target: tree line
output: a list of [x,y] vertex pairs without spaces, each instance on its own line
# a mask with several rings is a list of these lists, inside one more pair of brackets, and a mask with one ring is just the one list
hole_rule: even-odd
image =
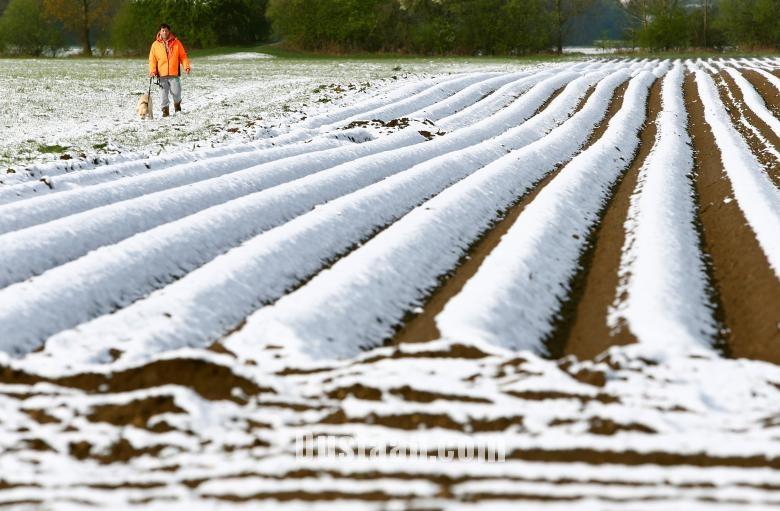
[[116,56],[145,54],[161,22],[167,22],[188,47],[247,46],[278,39],[291,48],[328,53],[387,52],[432,55],[458,54],[519,55],[555,50],[559,52],[584,20],[609,20],[611,33],[600,34],[602,39],[621,39],[624,46],[654,50],[736,47],[749,48],[780,48],[780,0],[0,0],[0,53],[38,56],[55,53],[64,46],[78,45],[84,54],[111,49]]
[[306,50],[340,52],[369,51],[408,52],[418,54],[526,54],[553,49],[559,52],[571,35],[573,21],[586,15],[591,19],[613,15],[616,10],[622,15],[621,43],[631,48],[654,50],[737,47],[749,48],[766,47],[780,48],[780,0],[268,0],[267,16],[275,31],[293,46]]
[[633,21],[625,33],[634,46],[655,50],[667,50],[685,48],[711,48],[736,47],[748,49],[763,48],[780,48],[780,0],[622,0],[621,5]]
[[115,55],[137,55],[147,53],[161,22],[167,22],[188,47],[203,48],[222,46],[247,46],[269,41],[270,25],[265,16],[267,0],[0,0],[0,53],[35,56],[55,54],[65,46],[79,46],[83,55],[92,56],[94,48],[105,54],[109,48]]

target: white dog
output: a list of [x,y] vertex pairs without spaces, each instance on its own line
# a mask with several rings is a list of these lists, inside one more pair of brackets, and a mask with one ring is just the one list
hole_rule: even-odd
[[141,119],[153,119],[152,99],[149,94],[144,94],[139,98],[136,109],[137,113]]

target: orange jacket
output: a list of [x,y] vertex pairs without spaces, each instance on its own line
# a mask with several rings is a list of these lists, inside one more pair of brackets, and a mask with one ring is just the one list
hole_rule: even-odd
[[181,42],[171,34],[167,42],[162,39],[158,33],[156,40],[152,44],[149,55],[149,69],[150,73],[156,73],[159,77],[180,76],[181,72],[180,65],[184,67],[185,71],[190,71],[190,63],[185,50]]

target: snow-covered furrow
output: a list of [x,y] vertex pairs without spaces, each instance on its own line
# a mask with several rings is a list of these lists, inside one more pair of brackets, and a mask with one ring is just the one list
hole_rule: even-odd
[[[347,145],[346,151],[352,152],[354,143],[334,137],[327,137],[310,142],[251,152],[206,159],[198,162],[189,162],[169,168],[162,172],[156,171],[83,188],[77,188],[18,201],[0,207],[0,234],[19,230],[92,209],[161,191],[237,172],[261,165],[267,168],[272,162],[292,163],[290,159],[297,156],[307,165],[312,161],[326,156]],[[424,141],[422,137],[408,136],[404,139],[411,143]],[[77,176],[81,173],[63,176],[63,180]],[[36,187],[47,187],[42,183],[36,183]]]
[[718,69],[714,63],[709,61],[708,59],[703,60],[701,59],[697,59],[696,63],[703,68],[709,72],[713,74],[717,74],[718,73]]
[[758,68],[753,69],[760,74],[765,78],[780,92],[780,77],[766,71],[766,70]]
[[759,65],[757,59],[749,59],[744,58],[740,59],[732,59],[727,63],[739,69],[748,69],[757,72],[762,76],[780,92],[780,77],[769,72],[765,66]]
[[[728,99],[735,107],[736,113],[739,117],[739,122],[745,129],[751,133],[753,137],[759,141],[762,147],[761,152],[771,155],[776,161],[780,162],[780,153],[770,141],[766,138],[762,132],[754,123],[750,121],[746,114],[746,108],[743,107],[743,103],[737,100],[734,92],[728,84],[722,79],[719,79],[717,87],[719,88],[721,93],[725,93]],[[728,69],[722,62],[719,65],[721,69]],[[747,109],[753,110],[748,105]],[[731,113],[727,106],[729,113]]]
[[442,83],[416,95],[390,104],[386,103],[378,108],[370,111],[357,113],[340,121],[336,124],[331,123],[330,126],[343,125],[353,121],[362,120],[377,120],[388,121],[407,116],[411,113],[426,107],[443,101],[465,88],[471,85],[500,75],[502,73],[480,73],[468,74]]
[[72,172],[0,188],[0,206],[27,199],[55,193],[70,191],[126,178],[155,173],[161,170],[175,172],[179,169],[213,162],[230,167],[243,168],[265,162],[304,153],[347,144],[350,133],[344,133],[343,136],[327,136],[302,142],[296,145],[288,145],[280,147],[260,148],[252,145],[228,146],[233,152],[225,151],[221,154],[196,154],[187,153],[191,156],[177,165],[153,166],[149,160],[136,161],[123,164],[106,165],[87,171]]
[[389,104],[407,100],[424,93],[435,87],[462,78],[460,77],[445,77],[435,77],[424,80],[414,81],[401,87],[391,89],[387,92],[379,94],[348,107],[336,108],[321,114],[310,117],[299,124],[300,128],[311,130],[328,125],[334,125],[342,122],[349,118],[363,115],[368,112],[372,112]]
[[610,122],[603,136],[590,147],[575,157],[531,202],[459,294],[450,300],[435,320],[443,338],[480,340],[511,348],[545,352],[544,341],[551,334],[561,304],[569,294],[569,282],[578,270],[579,259],[618,178],[630,164],[639,142],[639,132],[645,120],[649,89],[657,75],[645,72],[628,86],[621,109]]
[[[112,246],[106,241],[122,228],[134,228],[127,218],[134,214],[137,223],[143,222],[150,208],[157,208],[162,214],[166,205],[156,193],[139,199],[146,207],[125,208],[123,203],[98,210],[99,216],[88,212],[4,236],[0,240],[24,236],[24,242],[0,244],[0,253],[16,251],[15,265],[3,268],[9,284],[58,265],[57,258],[67,261],[87,252],[90,244],[104,247],[70,264],[52,270],[28,282],[23,282],[0,291],[0,303],[7,303],[23,315],[37,309],[31,303],[43,301],[61,303],[21,330],[0,321],[0,338],[4,349],[20,353],[32,348],[48,335],[136,300],[152,289],[202,264],[240,242],[308,211],[316,205],[369,185],[432,157],[443,155],[473,145],[478,152],[485,136],[496,136],[529,117],[560,86],[576,78],[575,73],[563,73],[543,81],[501,113],[463,130],[459,136],[444,137],[421,145],[424,150],[412,151],[403,149],[349,162],[326,171],[232,201],[171,223],[166,224]],[[91,230],[81,246],[73,243],[73,236],[59,225],[74,221],[72,229]],[[498,142],[486,146],[485,151],[504,153],[513,138],[509,135]],[[582,95],[589,83],[603,77],[606,71],[591,73],[576,85]],[[191,201],[199,206],[210,197],[204,188],[201,201]],[[568,94],[571,109],[576,105],[576,94]],[[34,232],[47,229],[48,240]],[[180,198],[177,194],[168,192],[172,203]],[[49,249],[40,248],[41,243],[49,243]],[[18,255],[30,250],[29,258]]]
[[662,110],[656,122],[657,134],[653,148],[639,172],[637,189],[632,197],[626,224],[626,237],[619,271],[621,283],[616,293],[615,303],[608,314],[608,325],[618,329],[623,321],[638,341],[666,351],[700,349],[711,346],[716,330],[712,307],[707,294],[707,278],[695,225],[697,215],[692,178],[693,160],[690,137],[687,131],[687,117],[682,91],[684,69],[678,63],[664,81],[662,91]]
[[780,238],[777,234],[780,230],[780,191],[773,184],[760,163],[732,124],[729,115],[719,97],[715,83],[710,75],[699,69],[695,69],[696,81],[698,92],[704,106],[705,118],[714,135],[726,173],[731,183],[737,203],[755,234],[758,242],[776,276],[780,277]]
[[[441,116],[449,115],[464,107],[457,100],[453,101],[454,96],[478,83],[505,76],[505,73],[493,73],[466,74],[446,81],[441,81],[426,89],[418,92],[412,96],[399,96],[395,102],[381,101],[377,102],[367,101],[365,105],[374,105],[372,109],[353,109],[348,107],[320,116],[311,123],[306,122],[282,134],[275,135],[266,141],[266,145],[285,145],[305,141],[319,134],[326,133],[339,128],[352,122],[377,120],[386,121],[411,116],[418,111],[440,103],[446,104],[442,111]],[[521,72],[512,74],[514,78],[521,79],[530,73]]]
[[[198,162],[190,162],[170,168],[163,172],[147,173],[94,186],[45,196],[0,207],[0,234],[47,222],[65,216],[112,203],[236,172],[267,163],[308,153],[312,154],[342,145],[331,136],[308,143],[301,143],[238,155],[230,155],[219,158],[211,158]],[[451,95],[451,89],[434,89],[425,94],[426,98],[437,98]],[[448,103],[441,111],[442,115],[458,111],[457,105]],[[405,141],[399,141],[399,145],[420,141],[419,137],[407,137]],[[347,139],[351,134],[346,132],[337,137]],[[466,83],[471,83],[476,80],[471,76]],[[328,157],[316,155],[317,159]],[[451,85],[455,88],[460,82]]]
[[[531,85],[527,79],[521,79],[509,83],[499,88],[494,92],[485,98],[473,104],[446,118],[436,122],[436,126],[446,131],[450,131],[459,127],[468,126],[483,119],[486,112],[498,112],[510,105],[523,94],[528,91]],[[548,69],[536,74],[542,75],[546,78],[553,74]]]
[[407,117],[414,119],[427,120],[435,122],[451,115],[479,102],[483,98],[491,94],[501,87],[512,82],[515,82],[530,75],[529,71],[520,73],[502,74],[496,77],[473,84],[465,88],[446,99],[433,105],[427,106],[414,112],[409,113]]
[[[501,76],[469,87],[436,105],[430,106],[409,114],[411,118],[434,121],[439,126],[445,129],[450,130],[456,127],[469,125],[469,122],[464,122],[466,117],[471,117],[471,121],[478,121],[484,117],[484,109],[488,103],[495,106],[496,112],[505,106],[528,88],[525,81],[519,81],[531,73],[523,72],[510,75]],[[583,74],[605,67],[600,63],[592,62],[557,68],[556,72],[571,71]],[[534,73],[553,74],[551,70],[543,68]]]
[[747,106],[764,122],[776,133],[780,133],[780,119],[776,118],[768,109],[763,99],[758,93],[752,85],[740,72],[733,68],[729,67],[723,67],[724,71],[728,73],[734,80],[738,86],[742,94],[744,100]]
[[[306,141],[314,137],[339,129],[350,121],[372,121],[376,119],[370,113],[347,115],[345,120],[336,120],[332,123],[319,125],[315,128],[297,127],[278,135],[275,130],[271,130],[274,135],[264,141],[259,141],[258,144],[264,144],[268,147],[291,144]],[[512,75],[513,81],[498,88],[502,89],[507,86],[519,87],[524,93],[533,84],[527,80],[530,78],[539,79],[553,74],[549,69],[543,68],[534,73],[526,72],[520,72],[509,75],[501,75],[485,81],[498,80]],[[438,115],[449,116],[464,108],[462,101],[464,91],[472,90],[483,86],[479,81],[454,94],[442,100],[443,107]],[[478,120],[486,117],[486,111],[485,104],[477,97],[471,105],[465,107],[467,109],[474,108],[479,112]],[[422,105],[418,111],[407,114],[405,118],[416,118],[419,111],[435,105]],[[451,125],[447,131],[453,131],[462,127],[467,124]],[[575,66],[560,66],[557,70],[561,72],[566,68],[573,71]],[[376,106],[387,105],[387,101],[374,105]],[[409,99],[405,96],[400,99]],[[340,119],[337,115],[334,119]]]
[[[484,110],[491,110],[497,112],[509,105],[528,89],[527,84],[522,81],[515,81],[504,85],[482,100],[444,119],[437,121],[436,126],[448,131],[460,126],[468,126],[478,121],[482,118]],[[584,73],[596,70],[600,68],[607,68],[610,64],[598,63],[592,63],[586,64],[581,63],[576,65],[558,68],[555,72],[572,71]],[[546,67],[538,72],[548,75],[554,72]]]
[[[260,165],[238,172],[117,202],[19,230],[0,235],[0,253],[11,256],[12,263],[0,268],[0,288],[28,277],[84,254],[103,245],[116,242],[137,233],[183,217],[224,202],[343,164],[352,164],[362,158],[413,144],[425,142],[426,138],[412,128],[373,141],[328,149],[315,153],[308,153]],[[61,193],[40,199],[57,200]]]
[[[543,111],[525,123],[494,139],[432,159],[366,188],[319,207],[307,214],[263,234],[187,275],[180,280],[123,310],[53,337],[47,342],[44,357],[66,353],[71,361],[101,361],[110,348],[106,343],[122,338],[121,350],[130,355],[145,355],[183,345],[202,344],[219,337],[262,304],[279,298],[285,291],[321,268],[324,264],[383,226],[397,219],[421,202],[497,158],[506,160],[505,153],[539,139],[570,116],[590,86],[607,72],[589,74],[574,81]],[[71,285],[45,279],[46,273],[31,286],[23,305],[19,303],[7,317],[14,317],[5,335],[19,343],[56,331],[85,318],[80,309],[96,308],[95,291],[88,289],[70,293]],[[618,70],[601,82],[585,107],[557,138],[567,139],[571,152],[587,137],[588,130],[605,112],[614,89],[628,77],[627,70]],[[24,339],[21,325],[24,311],[43,308],[56,312],[60,323],[36,327],[37,331]],[[107,277],[98,287],[105,300],[112,288],[115,296],[121,296],[125,288],[132,286],[132,278],[114,279],[106,268]],[[154,255],[139,258],[147,269],[155,264]],[[84,279],[94,280],[88,274],[95,266],[85,267]],[[149,284],[140,282],[134,285],[144,293]],[[82,274],[69,267],[66,275]]]
[[[559,87],[576,78],[577,73],[560,73],[550,78],[532,77],[526,78],[537,85],[510,106],[480,122],[413,148],[405,146],[428,140],[415,129],[407,129],[373,141],[324,151],[315,155],[305,154],[278,162],[273,162],[232,174],[120,202],[0,236],[0,256],[14,263],[0,268],[0,288],[19,281],[76,258],[96,248],[116,242],[138,233],[209,208],[289,181],[293,190],[300,184],[313,186],[335,180],[343,184],[348,192],[360,187],[352,181],[355,175],[363,175],[366,184],[436,156],[472,145],[503,132],[528,117]],[[291,203],[279,211],[295,216],[309,207]],[[295,182],[305,176],[313,177],[313,181]],[[322,201],[332,198],[324,192],[319,195]],[[324,169],[331,169],[327,174],[317,175]],[[288,188],[279,188],[276,192],[283,193]],[[255,233],[253,226],[244,226]]]
[[614,91],[629,75],[623,70],[615,73],[600,83],[582,110],[538,141],[503,156],[425,203],[299,289],[252,316],[237,336],[265,341],[272,338],[282,343],[300,344],[307,353],[317,357],[354,355],[362,347],[374,345],[393,334],[395,325],[437,284],[438,277],[453,268],[471,244],[494,221],[496,212],[506,208],[561,161],[569,158],[577,152],[606,112]]
[[768,70],[775,70],[780,68],[780,59],[767,57],[763,59],[750,59],[754,64]]
[[179,164],[228,155],[256,150],[255,144],[231,144],[222,146],[194,151],[183,151],[155,156],[149,156],[142,153],[125,153],[110,157],[109,162],[99,165],[88,162],[56,162],[34,165],[27,168],[23,171],[3,178],[7,185],[0,188],[3,199],[1,203],[5,203],[7,190],[20,185],[33,182],[43,178],[47,178],[54,182],[56,177],[74,174],[89,174],[94,170],[101,169],[121,175],[131,175],[152,170],[160,170]]

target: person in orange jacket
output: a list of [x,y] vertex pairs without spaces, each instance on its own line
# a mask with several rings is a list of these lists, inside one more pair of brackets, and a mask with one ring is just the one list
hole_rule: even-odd
[[181,112],[181,67],[189,75],[191,68],[190,63],[183,45],[172,33],[169,25],[164,23],[160,25],[156,39],[152,44],[149,55],[149,77],[158,76],[162,89],[162,117],[169,117],[169,93],[173,96],[175,112]]

